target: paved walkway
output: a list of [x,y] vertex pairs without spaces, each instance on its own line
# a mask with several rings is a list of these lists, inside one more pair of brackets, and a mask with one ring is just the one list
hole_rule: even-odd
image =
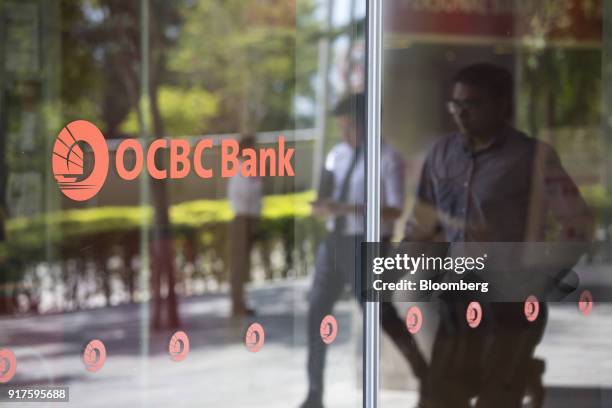
[[[266,344],[259,353],[248,353],[242,342],[245,328],[252,322],[228,319],[229,303],[225,296],[210,295],[185,299],[181,305],[182,327],[191,337],[191,352],[185,361],[176,364],[169,359],[166,349],[171,332],[150,333],[142,323],[148,321],[146,313],[138,304],[63,314],[29,317],[0,319],[0,346],[13,348],[18,357],[18,372],[11,384],[53,384],[70,386],[71,405],[81,407],[243,407],[296,408],[306,392],[305,349],[306,280],[290,283],[268,284],[249,291],[259,314],[253,319],[266,328]],[[584,318],[573,304],[555,304],[551,308],[548,330],[537,353],[547,361],[546,383],[549,388],[547,407],[612,407],[612,395],[600,389],[612,389],[612,304],[597,304],[589,317]],[[330,348],[328,359],[326,403],[329,408],[361,408],[359,340],[360,312],[353,301],[346,299],[339,303],[335,311],[340,327],[339,336]],[[406,366],[386,341],[383,352],[383,377],[382,408],[412,407],[417,397]],[[86,372],[80,359],[81,350],[88,341],[95,338],[105,341],[108,354],[106,365],[99,373]],[[12,404],[0,403],[0,406],[45,406],[24,403]],[[426,331],[419,339],[424,344],[430,340]],[[63,405],[55,403],[46,405],[54,407]]]

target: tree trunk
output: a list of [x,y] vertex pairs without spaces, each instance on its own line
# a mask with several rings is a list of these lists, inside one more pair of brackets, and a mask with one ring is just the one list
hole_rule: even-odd
[[[175,291],[175,274],[173,250],[173,240],[169,215],[169,202],[166,185],[166,180],[159,180],[151,179],[152,202],[154,211],[151,246],[152,250],[152,281],[153,301],[152,326],[157,329],[162,327],[162,305],[164,301],[161,296],[161,289],[164,276],[169,291],[165,300],[169,328],[175,328],[179,326],[177,302]],[[151,110],[154,124],[160,120],[156,102],[156,96],[152,91],[151,102]],[[159,157],[159,168],[164,168],[165,158]],[[156,138],[160,138],[159,127],[155,125]]]
[[[141,89],[140,76],[132,67],[147,64],[150,72],[148,85],[149,103],[149,113],[153,123],[154,139],[164,138],[163,121],[158,107],[157,94],[161,75],[164,65],[163,50],[163,36],[158,18],[164,11],[158,9],[171,2],[151,2],[148,26],[150,59],[146,61],[142,60],[144,54],[138,41],[142,33],[130,31],[131,27],[119,26],[120,30],[115,33],[123,41],[116,41],[121,44],[126,38],[134,40],[132,46],[115,55],[118,59],[114,65],[120,68],[119,72],[131,101],[142,125],[149,115],[141,110],[140,99],[147,94],[146,89]],[[169,201],[166,189],[166,181],[150,179],[151,195],[154,216],[151,231],[150,253],[151,269],[151,326],[155,329],[163,328],[162,309],[164,301],[161,295],[162,283],[165,279],[169,292],[164,302],[167,308],[168,327],[178,327],[179,322],[177,303],[174,286],[175,280],[173,245],[169,215]],[[116,1],[107,1],[107,5],[111,10],[111,15],[131,15],[136,23],[141,18],[138,2]],[[165,168],[165,157],[157,157],[156,161],[157,168]],[[137,54],[132,52],[139,49],[141,53]]]
[[[162,327],[162,304],[165,303],[169,328],[176,328],[180,325],[175,288],[176,278],[174,264],[173,241],[169,211],[169,199],[167,191],[167,184],[165,179],[157,180],[150,178],[154,214],[152,230],[152,256],[153,300],[152,327],[158,329]],[[150,111],[155,139],[162,139],[165,135],[163,121],[157,100],[159,82],[158,78],[162,69],[163,61],[160,36],[155,21],[152,21],[151,46],[151,72],[149,88],[150,92]],[[161,154],[154,159],[158,168],[167,168],[166,154]],[[167,297],[164,302],[161,296],[161,289],[164,276],[168,290]]]

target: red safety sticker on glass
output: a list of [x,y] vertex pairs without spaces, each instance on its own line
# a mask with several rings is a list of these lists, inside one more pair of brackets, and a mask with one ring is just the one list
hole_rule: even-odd
[[407,329],[411,334],[415,334],[419,332],[422,326],[423,322],[422,312],[418,306],[413,306],[408,309],[405,322]]
[[322,320],[320,327],[320,334],[322,339],[324,343],[329,344],[333,343],[336,338],[338,331],[338,325],[336,319],[331,315],[326,315]]
[[534,322],[538,317],[540,308],[538,299],[535,296],[531,295],[526,300],[524,304],[524,312],[526,319],[530,322]]
[[0,383],[6,383],[10,381],[14,376],[16,372],[16,359],[15,355],[11,350],[7,349],[0,349]]
[[190,348],[189,337],[185,332],[181,331],[177,331],[172,337],[169,342],[168,347],[169,354],[171,359],[176,362],[183,361],[187,356],[189,352]]
[[248,350],[252,352],[257,352],[263,347],[265,340],[265,335],[264,328],[258,323],[253,323],[248,327],[245,337],[245,344]]
[[588,290],[584,290],[581,294],[579,300],[579,309],[582,313],[582,314],[586,316],[589,315],[592,310],[593,306],[593,297],[590,291]]
[[96,339],[89,342],[85,348],[83,355],[83,361],[86,369],[91,372],[96,372],[100,370],[104,365],[106,360],[106,350],[104,345],[102,341]]
[[468,305],[466,312],[466,318],[468,325],[472,328],[478,327],[482,319],[482,310],[481,306],[478,302],[474,301]]

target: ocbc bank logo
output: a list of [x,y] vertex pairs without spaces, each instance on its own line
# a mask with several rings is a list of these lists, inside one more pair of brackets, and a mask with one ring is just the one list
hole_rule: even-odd
[[[107,177],[109,165],[109,151],[104,137],[98,128],[91,123],[83,120],[77,120],[65,126],[60,132],[53,147],[52,166],[54,175],[62,193],[69,198],[76,201],[84,201],[93,197],[100,191]],[[88,144],[93,152],[94,162],[93,169],[90,174],[86,175],[85,155],[81,146],[82,142]]]
[[[108,145],[101,131],[93,124],[84,120],[77,120],[66,125],[59,133],[53,146],[52,163],[52,170],[59,187],[65,196],[75,201],[87,201],[98,193],[106,181],[110,162]],[[151,177],[158,179],[172,178],[177,179],[186,177],[193,168],[198,176],[204,179],[214,177],[214,171],[203,164],[202,157],[205,150],[213,148],[213,139],[202,139],[196,145],[193,152],[193,166],[190,160],[191,144],[185,139],[156,139],[148,147],[146,154],[146,168]],[[221,177],[233,177],[239,170],[244,177],[266,176],[295,176],[291,161],[295,148],[285,148],[285,138],[279,135],[277,150],[269,148],[260,149],[259,163],[255,149],[247,148],[242,151],[242,161],[238,161],[239,145],[236,140],[226,139],[221,142]],[[139,176],[144,167],[145,150],[138,140],[129,138],[122,141],[117,148],[115,156],[115,166],[118,176],[125,180],[133,180]],[[170,158],[169,169],[156,168],[154,157],[160,149],[170,149]],[[126,168],[124,160],[126,153],[131,150],[135,155],[135,163],[131,169]],[[93,158],[93,164],[87,162],[83,144],[89,145]]]

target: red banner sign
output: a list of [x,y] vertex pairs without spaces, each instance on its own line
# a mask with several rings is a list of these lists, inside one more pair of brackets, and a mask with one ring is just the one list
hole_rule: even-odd
[[508,38],[529,37],[568,41],[600,41],[602,33],[602,0],[426,0],[395,0],[385,2],[385,26],[390,33],[449,35]]

